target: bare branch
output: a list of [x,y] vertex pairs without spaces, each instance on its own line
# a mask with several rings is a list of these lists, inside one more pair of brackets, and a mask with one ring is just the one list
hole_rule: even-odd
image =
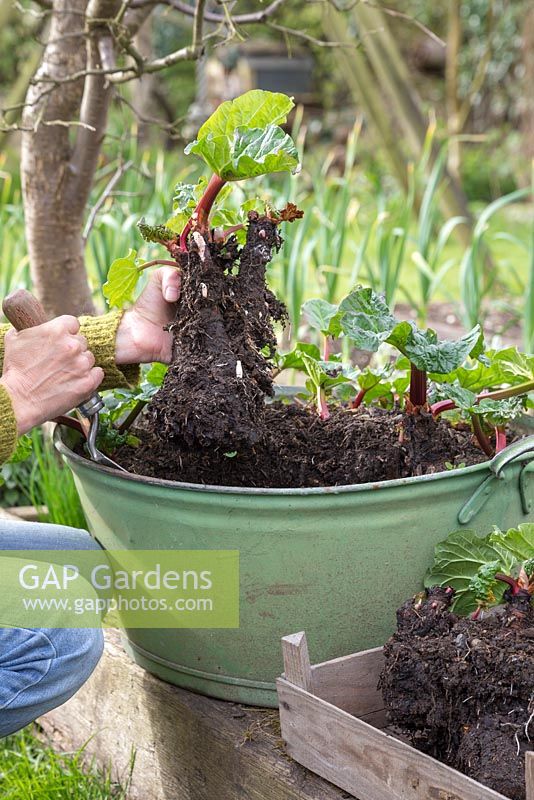
[[119,166],[105,187],[90,213],[87,220],[82,237],[85,245],[96,220],[98,213],[106,201],[121,178],[134,163],[132,160],[129,160]]
[[172,112],[170,105],[166,101],[166,97],[156,89],[155,97],[167,113],[167,121],[163,119],[155,117],[151,117],[140,114],[139,112],[127,98],[122,95],[117,88],[115,97],[118,101],[126,105],[139,121],[142,123],[155,126],[169,134],[171,138],[176,137],[179,124],[183,122],[185,118],[181,116],[174,118]]
[[[265,8],[258,11],[235,15],[231,17],[233,24],[238,25],[254,24],[263,22],[274,14],[288,0],[275,0]],[[190,5],[182,0],[164,0],[164,4],[169,6],[191,17],[195,16],[195,7]],[[204,9],[203,18],[205,22],[222,23],[226,23],[228,19],[226,15],[214,12]],[[136,8],[159,4],[163,0],[132,0],[131,7]]]
[[331,48],[333,47],[338,48],[342,47],[349,48],[358,47],[357,43],[347,43],[333,42],[325,40],[321,40],[308,34],[303,31],[287,27],[269,20],[264,22],[267,27],[295,38],[300,38],[318,47]]
[[196,51],[198,49],[203,47],[202,39],[204,19],[206,0],[197,0],[195,10],[193,26],[192,48]]
[[401,19],[412,24],[420,30],[431,39],[444,48],[446,47],[446,42],[442,39],[429,28],[416,18],[408,14],[397,10],[364,0],[364,3],[369,6],[377,8],[383,13],[392,17]]
[[110,82],[117,84],[125,82],[143,73],[152,73],[160,71],[182,61],[191,60],[196,60],[202,56],[204,51],[203,34],[204,17],[206,0],[197,0],[194,11],[192,43],[189,45],[160,58],[145,63],[139,53],[133,54],[126,43],[120,42],[133,57],[136,64],[135,67],[127,68],[121,73],[110,75]]

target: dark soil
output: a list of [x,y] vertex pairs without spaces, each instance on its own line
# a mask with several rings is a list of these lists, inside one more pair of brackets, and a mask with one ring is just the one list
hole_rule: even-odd
[[277,348],[272,322],[286,320],[285,308],[266,286],[265,271],[273,250],[282,245],[277,226],[271,219],[250,214],[246,243],[239,252],[234,238],[226,244],[209,243],[197,232],[189,238],[189,253],[181,258],[182,288],[175,321],[170,326],[174,341],[173,359],[162,387],[149,407],[150,428],[154,437],[168,447],[168,469],[173,470],[173,462],[179,461],[181,449],[200,447],[227,450],[247,448],[261,440],[263,431],[264,397],[272,394],[272,365],[269,360]]
[[210,242],[197,231],[188,238],[189,253],[177,255],[182,271],[182,290],[175,320],[170,327],[174,340],[173,359],[163,385],[147,409],[138,448],[115,453],[115,458],[134,473],[173,480],[218,485],[273,487],[277,488],[343,485],[393,479],[444,470],[448,465],[473,464],[486,459],[468,429],[456,430],[444,421],[437,422],[428,414],[409,416],[379,410],[334,410],[329,420],[321,421],[312,410],[295,405],[265,404],[273,392],[273,356],[277,347],[273,324],[286,321],[286,310],[267,287],[265,278],[266,266],[281,242],[276,219],[250,212],[245,245],[241,249],[233,237],[223,243]]
[[160,440],[147,431],[140,431],[141,446],[125,449],[116,454],[119,462],[135,473],[173,480],[216,485],[269,487],[274,488],[328,486],[372,482],[447,470],[447,465],[474,464],[486,459],[469,430],[456,430],[443,420],[436,422],[431,415],[408,416],[375,408],[361,408],[356,412],[334,408],[330,419],[323,421],[311,410],[294,405],[274,403],[263,411],[261,439],[251,447],[229,453],[222,448],[204,447],[190,448],[185,442]]
[[397,613],[397,631],[385,646],[385,666],[381,678],[381,686],[390,723],[417,748],[444,762],[513,800],[525,800],[525,751],[534,749],[534,609],[526,592],[510,599],[508,603],[480,620],[460,619],[449,611],[453,590],[434,588],[425,596],[418,596],[401,607]]

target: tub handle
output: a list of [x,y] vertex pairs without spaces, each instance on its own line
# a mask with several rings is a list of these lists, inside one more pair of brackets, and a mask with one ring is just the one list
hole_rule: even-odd
[[534,436],[530,436],[511,444],[495,456],[489,464],[489,468],[497,478],[502,479],[504,476],[503,472],[506,466],[519,457],[531,452],[534,459]]
[[[468,524],[479,512],[493,493],[495,489],[494,482],[506,479],[505,468],[514,460],[529,453],[534,459],[534,435],[511,444],[493,458],[489,464],[490,473],[461,508],[458,514],[458,522],[463,525]],[[527,475],[531,464],[529,460],[522,469],[519,479],[519,490],[523,512],[526,514],[530,513],[531,505],[527,489]]]

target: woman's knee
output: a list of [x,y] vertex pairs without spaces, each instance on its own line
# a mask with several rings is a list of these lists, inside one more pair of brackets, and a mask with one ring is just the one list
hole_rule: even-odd
[[101,628],[85,629],[46,629],[34,630],[20,629],[4,630],[4,643],[7,648],[0,663],[0,736],[4,736],[23,727],[36,718],[67,701],[88,679],[99,661],[103,648],[103,636]]
[[54,629],[45,631],[55,648],[56,656],[53,669],[59,682],[67,689],[77,690],[90,676],[99,662],[103,651],[104,643],[102,628],[72,628],[70,629]]
[[0,550],[31,550],[35,551],[44,550],[101,550],[100,546],[86,530],[52,524],[7,521],[1,520],[0,525]]

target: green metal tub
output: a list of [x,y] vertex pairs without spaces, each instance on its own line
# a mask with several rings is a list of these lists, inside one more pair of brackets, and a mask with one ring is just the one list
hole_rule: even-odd
[[137,663],[171,683],[218,698],[262,706],[278,706],[274,680],[282,671],[279,640],[288,630],[305,629],[313,646],[313,663],[383,644],[394,628],[396,607],[421,588],[421,579],[432,561],[434,545],[462,525],[486,534],[494,524],[504,529],[533,518],[534,478],[529,465],[534,456],[534,435],[509,447],[490,462],[445,473],[373,484],[311,489],[249,489],[195,485],[121,474],[97,465],[73,453],[66,443],[70,434],[56,430],[56,445],[72,470],[92,534],[108,549],[231,549],[240,551],[240,629],[132,630],[128,633],[129,650]]

